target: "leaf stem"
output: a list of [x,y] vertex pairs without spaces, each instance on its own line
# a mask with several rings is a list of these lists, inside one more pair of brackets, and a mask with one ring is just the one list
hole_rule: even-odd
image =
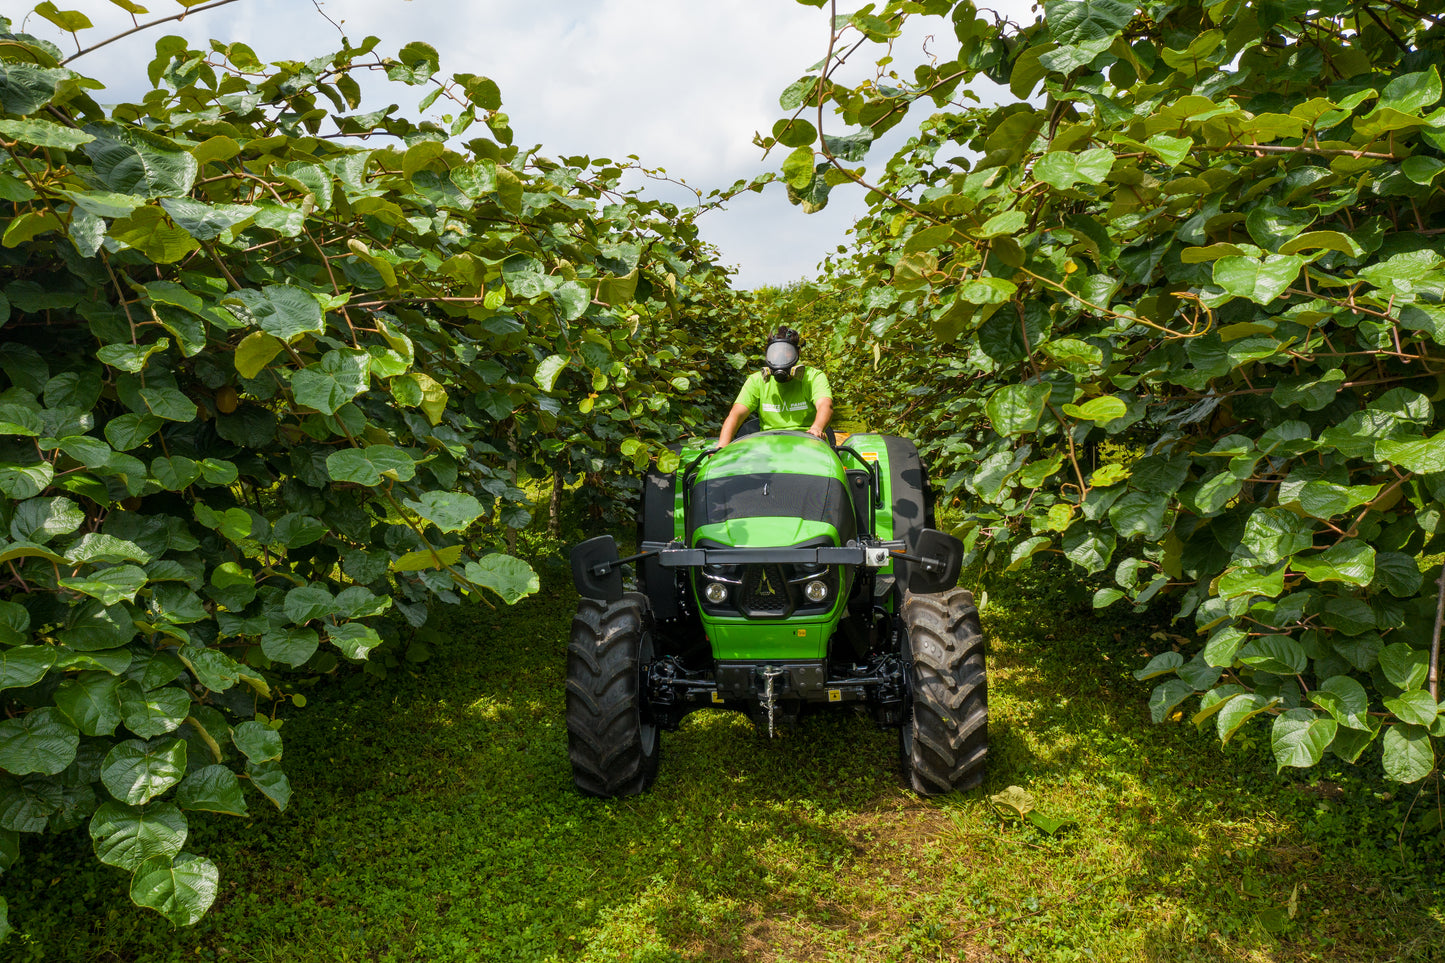
[[1427,678],[1431,699],[1439,702],[1439,666],[1442,631],[1442,623],[1445,623],[1445,568],[1442,568],[1441,574],[1437,580],[1439,587]]

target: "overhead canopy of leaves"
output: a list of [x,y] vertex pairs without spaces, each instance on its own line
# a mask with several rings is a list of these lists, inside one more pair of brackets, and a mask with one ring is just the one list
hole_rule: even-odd
[[[926,18],[931,60],[895,88],[839,83],[831,62],[788,88],[781,106],[824,119],[815,142],[787,144],[827,155],[830,138],[854,135],[867,144],[907,117],[925,117],[900,152],[873,170],[844,170],[861,158],[832,156],[832,184],[861,183],[870,206],[852,245],[796,303],[823,296],[839,306],[834,382],[854,385],[863,424],[900,424],[917,438],[971,517],[959,531],[980,566],[1006,568],[1055,551],[1100,579],[1096,605],[1169,597],[1176,617],[1197,630],[1197,651],[1150,663],[1156,720],[1196,694],[1225,739],[1255,715],[1274,716],[1272,743],[1280,766],[1311,766],[1329,750],[1353,762],[1372,744],[1389,777],[1413,782],[1430,772],[1443,727],[1421,668],[1434,631],[1439,557],[1445,548],[1445,414],[1439,401],[1445,361],[1445,187],[1445,120],[1440,65],[1445,56],[1445,21],[1428,5],[1381,0],[1348,3],[1178,4],[1075,0],[1046,1],[1036,22],[1012,24],[969,2],[898,0],[869,10],[895,32],[908,17]],[[984,78],[1010,89],[1016,102],[973,107],[967,85]],[[838,50],[856,42],[852,22],[838,20]]]
[[[0,18],[0,700],[0,828],[13,833],[59,832],[89,822],[98,857],[132,873],[131,897],[179,924],[195,923],[217,893],[218,867],[185,851],[188,811],[244,815],[261,800],[285,808],[290,794],[277,715],[302,682],[350,661],[380,675],[435,606],[485,596],[514,604],[540,587],[529,564],[502,553],[509,531],[530,523],[527,481],[554,477],[604,505],[688,426],[712,420],[739,380],[718,339],[697,334],[736,316],[733,296],[687,212],[621,188],[627,164],[581,156],[554,160],[514,147],[496,84],[473,74],[443,75],[434,48],[419,42],[382,56],[375,38],[308,61],[265,64],[244,44],[192,49],[181,37],[162,37],[147,72],[155,88],[141,103],[99,107],[99,84],[61,65],[62,52]],[[410,121],[394,107],[362,113],[356,75],[375,68],[416,94],[420,113],[443,103],[441,120]],[[89,20],[46,3],[36,13],[70,32],[88,29]]]

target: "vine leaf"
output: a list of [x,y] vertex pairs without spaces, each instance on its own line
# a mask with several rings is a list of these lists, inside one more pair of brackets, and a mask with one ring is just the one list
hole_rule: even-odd
[[135,904],[157,911],[175,925],[193,925],[209,910],[217,894],[219,875],[217,868],[209,859],[182,852],[173,857],[158,856],[147,859],[137,867],[132,878],[130,895]]

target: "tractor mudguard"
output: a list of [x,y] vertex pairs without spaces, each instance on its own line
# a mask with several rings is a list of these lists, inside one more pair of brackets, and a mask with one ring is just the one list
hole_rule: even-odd
[[[906,438],[868,433],[852,434],[844,444],[859,453],[865,461],[878,464],[882,485],[881,505],[876,506],[876,532],[879,538],[907,541],[923,529],[934,526],[932,497],[924,467],[915,444]],[[906,562],[898,562],[881,570],[882,576],[892,576],[901,583],[906,581]]]
[[[654,467],[648,470],[643,479],[641,505],[638,514],[638,549],[645,542],[671,541],[674,536],[675,473],[662,473]],[[638,587],[650,602],[654,618],[659,620],[676,618],[679,614],[677,594],[677,578],[675,572],[664,568],[655,557],[641,560],[638,570]]]

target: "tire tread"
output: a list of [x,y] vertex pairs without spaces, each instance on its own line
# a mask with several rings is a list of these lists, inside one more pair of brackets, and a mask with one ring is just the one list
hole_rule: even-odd
[[644,634],[650,630],[651,617],[647,597],[630,592],[617,602],[608,603],[582,598],[572,624],[568,646],[566,696],[568,751],[576,787],[584,794],[604,798],[635,795],[647,789],[656,778],[660,743],[654,734],[650,753],[644,740],[638,660]]
[[976,787],[983,781],[988,746],[987,723],[987,685],[983,638],[972,593],[958,588],[930,595],[905,593],[902,612],[912,657],[912,740],[904,761],[910,786],[921,795],[934,795]]

